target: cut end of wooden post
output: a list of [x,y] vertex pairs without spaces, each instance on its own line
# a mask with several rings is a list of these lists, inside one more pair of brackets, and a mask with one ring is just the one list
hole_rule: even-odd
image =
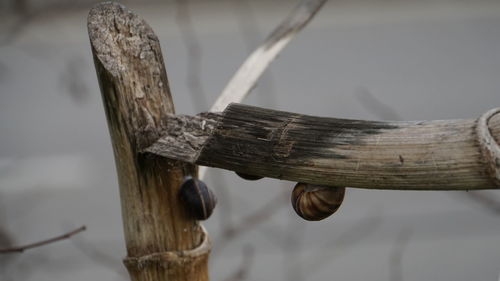
[[128,266],[132,280],[150,281],[155,280],[208,280],[207,265],[207,255],[201,255],[198,264],[192,268],[190,263],[170,266],[169,257],[172,253],[188,251],[197,248],[203,240],[205,235],[197,221],[187,213],[179,197],[179,189],[185,176],[196,176],[196,167],[187,163],[154,156],[146,156],[140,153],[145,148],[153,144],[167,127],[169,121],[168,116],[174,114],[174,107],[170,92],[169,85],[158,39],[149,25],[135,14],[120,4],[108,2],[93,7],[88,16],[88,30],[96,69],[113,146],[120,190],[122,213],[128,261],[147,261],[136,266]]
[[151,27],[141,18],[121,4],[110,2],[95,5],[88,14],[88,30],[98,76],[107,76],[107,79],[100,79],[101,89],[110,86],[102,84],[109,80],[117,81],[116,87],[110,89],[111,106],[118,108],[125,108],[132,112],[119,114],[126,117],[130,120],[109,120],[115,122],[121,122],[127,127],[126,132],[132,138],[137,149],[150,145],[153,141],[159,137],[158,132],[166,127],[165,119],[167,114],[174,114],[174,108],[169,88],[169,84],[158,39]]
[[[120,59],[122,56],[122,51],[134,51],[141,52],[140,40],[132,40],[136,37],[140,37],[142,35],[151,36],[157,41],[155,34],[149,26],[135,14],[130,11],[124,6],[118,3],[110,2],[96,4],[90,11],[88,17],[88,29],[92,46],[95,50],[98,57],[106,69],[116,75],[123,70],[123,64],[120,65]],[[129,33],[126,40],[129,45],[127,48],[117,48],[117,46],[125,42],[117,40],[120,34]]]

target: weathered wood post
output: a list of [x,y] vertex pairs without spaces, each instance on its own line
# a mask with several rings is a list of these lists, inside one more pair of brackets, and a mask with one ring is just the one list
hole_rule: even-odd
[[140,154],[140,150],[152,144],[166,127],[168,114],[174,114],[174,108],[158,39],[148,24],[123,6],[110,2],[96,5],[90,12],[88,19],[88,30],[98,78],[113,146],[119,182],[127,256],[124,261],[132,280],[156,281],[167,280],[208,280],[207,260],[210,249],[210,244],[206,233],[196,220],[190,218],[180,204],[178,191],[184,176],[196,174],[196,166],[182,162],[156,156]]

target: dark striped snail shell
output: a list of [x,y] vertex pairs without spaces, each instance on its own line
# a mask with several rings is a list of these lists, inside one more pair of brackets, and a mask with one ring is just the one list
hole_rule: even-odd
[[213,211],[217,203],[217,199],[211,189],[209,189],[203,181],[194,178],[190,176],[185,177],[180,189],[180,195],[181,199],[184,203],[188,211],[195,219],[200,220],[205,220],[209,218]]
[[291,198],[292,205],[296,213],[301,217],[309,221],[318,221],[327,218],[338,210],[343,200],[345,192],[345,187],[328,187],[303,183],[297,183],[294,188]]

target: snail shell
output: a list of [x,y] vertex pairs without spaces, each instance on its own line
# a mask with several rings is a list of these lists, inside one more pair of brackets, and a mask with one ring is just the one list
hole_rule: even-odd
[[187,208],[188,212],[197,220],[205,220],[209,218],[213,211],[217,203],[217,199],[211,189],[209,189],[203,181],[187,176],[181,186],[180,191],[180,195],[181,199],[184,203]]
[[253,175],[237,172],[235,172],[238,176],[244,179],[252,181],[258,180],[263,178],[264,177]]
[[318,221],[327,218],[338,210],[343,200],[345,192],[345,187],[328,187],[303,183],[297,183],[294,188],[291,198],[293,208],[298,215],[306,220],[313,221]]

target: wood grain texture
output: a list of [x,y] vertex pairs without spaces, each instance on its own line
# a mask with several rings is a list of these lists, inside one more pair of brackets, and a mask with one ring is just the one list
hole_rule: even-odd
[[[159,132],[167,128],[168,114],[174,114],[174,108],[158,39],[147,23],[121,5],[108,2],[96,6],[90,11],[88,19],[88,28],[93,55],[111,137],[119,182],[125,238],[127,249],[126,265],[133,280],[208,280],[207,268],[208,250],[190,260],[188,255],[180,260],[171,259],[162,261],[162,257],[173,257],[170,253],[174,252],[182,256],[183,251],[189,251],[198,247],[206,237],[199,224],[189,216],[181,204],[178,194],[184,175],[195,175],[197,169],[194,165],[155,156],[140,154],[141,149],[153,143],[160,136]],[[131,262],[140,259],[141,263]]]
[[[476,130],[477,119],[461,120],[395,122],[381,122],[318,117],[260,108],[239,104],[231,104],[224,112],[216,117],[205,118],[197,117],[199,122],[216,122],[216,125],[191,134],[200,136],[196,140],[190,139],[189,143],[194,148],[189,157],[185,155],[176,155],[172,148],[161,144],[169,136],[166,134],[145,150],[150,153],[197,164],[226,169],[248,174],[327,186],[342,186],[377,189],[422,190],[457,190],[498,188],[492,175],[488,168],[489,161],[481,151]],[[500,137],[500,115],[491,116],[488,122],[489,130],[497,142]],[[174,138],[182,143],[183,138]]]

